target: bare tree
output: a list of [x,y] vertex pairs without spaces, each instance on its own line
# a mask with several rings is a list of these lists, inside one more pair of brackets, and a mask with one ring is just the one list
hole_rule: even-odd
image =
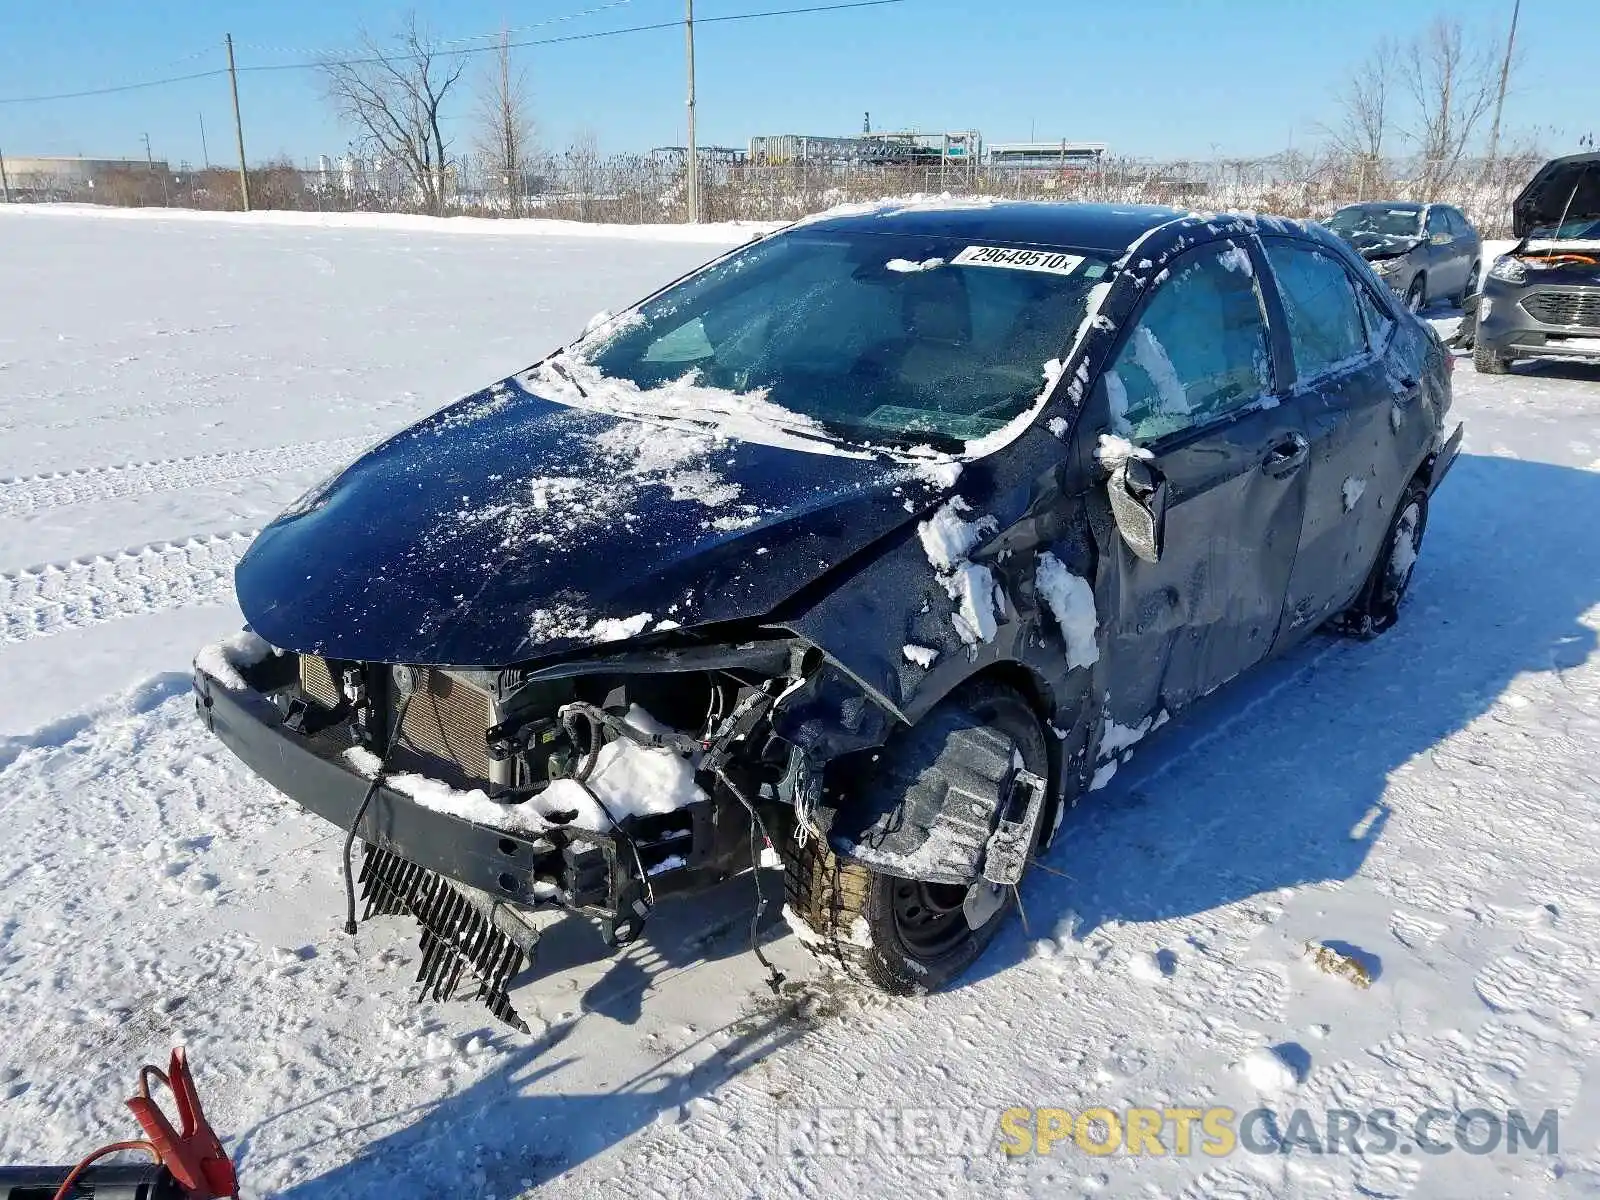
[[597,137],[592,130],[585,128],[579,130],[565,153],[564,171],[566,188],[576,206],[577,220],[590,220],[600,186],[602,163],[599,153]]
[[1404,73],[1415,105],[1415,124],[1410,133],[1421,159],[1420,199],[1433,200],[1455,180],[1470,141],[1493,103],[1497,88],[1498,72],[1493,50],[1485,45],[1472,45],[1467,39],[1459,21],[1440,18],[1405,49]]
[[328,96],[342,118],[353,125],[371,153],[397,162],[428,211],[442,216],[447,192],[448,145],[440,124],[444,100],[467,68],[464,56],[442,52],[418,25],[415,14],[408,15],[404,31],[384,44],[363,32],[358,53],[347,59],[328,59],[321,65]]
[[508,33],[503,32],[495,60],[485,79],[479,101],[477,118],[479,127],[478,150],[485,170],[498,178],[505,191],[507,210],[511,216],[521,216],[524,176],[534,156],[534,127],[529,111],[529,92],[525,70],[513,70]]
[[1333,124],[1321,126],[1334,149],[1354,165],[1358,178],[1358,200],[1369,185],[1381,187],[1385,146],[1394,125],[1395,92],[1400,56],[1396,43],[1384,37],[1335,92],[1338,115]]

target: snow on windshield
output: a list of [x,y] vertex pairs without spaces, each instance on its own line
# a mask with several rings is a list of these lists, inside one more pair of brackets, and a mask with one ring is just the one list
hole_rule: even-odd
[[581,341],[533,368],[524,380],[531,389],[560,403],[650,420],[698,423],[712,433],[820,452],[950,456],[992,452],[1028,426],[1052,388],[1075,332],[1081,341],[1108,289],[1105,261],[1064,251],[903,232],[866,234],[810,229],[775,236],[740,250],[618,318],[601,315]]

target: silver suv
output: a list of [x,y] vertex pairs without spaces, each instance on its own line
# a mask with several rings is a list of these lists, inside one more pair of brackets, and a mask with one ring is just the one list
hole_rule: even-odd
[[1517,358],[1557,358],[1600,361],[1600,152],[1557,158],[1542,167],[1512,205],[1517,246],[1492,264],[1479,299],[1475,333],[1474,364],[1479,373],[1505,374]]

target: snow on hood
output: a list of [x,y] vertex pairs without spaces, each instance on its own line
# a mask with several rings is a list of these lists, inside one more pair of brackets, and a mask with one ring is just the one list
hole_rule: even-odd
[[[760,617],[827,570],[924,511],[959,476],[954,464],[903,456],[819,453],[809,440],[787,435],[757,403],[725,415],[728,424],[640,417],[553,402],[531,390],[526,376],[504,382],[426,419],[377,447],[297,504],[259,535],[235,571],[238,600],[253,628],[275,647],[354,660],[493,667],[678,625]],[[757,433],[749,438],[729,434],[729,424]]]

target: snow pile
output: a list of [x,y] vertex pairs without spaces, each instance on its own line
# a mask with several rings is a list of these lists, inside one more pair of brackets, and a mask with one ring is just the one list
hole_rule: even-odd
[[[482,789],[458,790],[438,780],[415,773],[398,773],[384,775],[384,786],[409,798],[424,808],[478,824],[510,831],[537,833],[550,827],[529,805],[500,803],[490,799]],[[347,749],[345,757],[359,774],[370,780],[376,778],[383,760],[376,754],[360,746]]]
[[918,535],[925,553],[935,569],[942,573],[954,570],[984,538],[998,531],[998,520],[990,514],[976,520],[967,520],[961,515],[972,511],[964,498],[957,496],[946,502],[928,520],[918,523]]
[[1152,452],[1117,434],[1102,434],[1098,440],[1095,453],[1096,461],[1109,472],[1133,459],[1153,459]]
[[[555,822],[600,833],[612,829],[606,810],[619,821],[631,816],[661,815],[708,799],[695,781],[693,764],[671,749],[644,747],[622,736],[604,744],[597,756],[595,766],[585,785],[569,779],[556,780],[526,803],[539,813]],[[646,735],[672,732],[638,705],[632,705],[625,722]],[[574,812],[577,816],[568,822],[564,815]]]
[[244,629],[203,647],[195,656],[194,665],[231,690],[249,690],[241,672],[262,662],[273,650],[270,644],[250,630]]
[[1366,480],[1362,478],[1352,476],[1347,478],[1343,483],[1341,491],[1344,511],[1348,513],[1353,510],[1363,495],[1367,485]]
[[[535,646],[558,640],[569,640],[604,643],[626,640],[643,632],[654,618],[652,613],[640,613],[625,617],[595,617],[575,605],[559,605],[553,608],[540,608],[530,614],[528,625],[528,645]],[[678,628],[677,622],[661,621],[656,629]]]
[[1171,716],[1164,708],[1154,714],[1147,716],[1134,726],[1124,726],[1107,717],[1098,743],[1096,755],[1097,760],[1116,757],[1142,740],[1149,733],[1167,723]]
[[983,538],[998,531],[998,521],[990,514],[975,520],[966,520],[961,514],[970,512],[970,506],[958,495],[940,507],[929,520],[918,523],[918,535],[926,554],[947,594],[958,607],[951,620],[963,643],[969,645],[992,640],[997,630],[995,583],[989,567],[967,561],[967,557]]
[[653,618],[651,613],[645,612],[624,619],[609,618],[596,621],[588,632],[588,636],[594,641],[602,643],[620,641],[636,636],[648,626]]
[[1035,579],[1037,591],[1043,596],[1063,635],[1069,668],[1088,667],[1099,660],[1096,636],[1098,622],[1093,589],[1087,580],[1072,573],[1052,552],[1044,551],[1037,556]]
[[766,388],[742,393],[701,384],[694,370],[662,385],[645,389],[633,380],[607,376],[580,354],[563,351],[546,359],[518,379],[523,386],[541,396],[570,407],[649,422],[684,422],[706,433],[792,449],[851,457],[865,457],[865,452],[847,449],[825,440],[826,434],[814,420],[768,401]]

